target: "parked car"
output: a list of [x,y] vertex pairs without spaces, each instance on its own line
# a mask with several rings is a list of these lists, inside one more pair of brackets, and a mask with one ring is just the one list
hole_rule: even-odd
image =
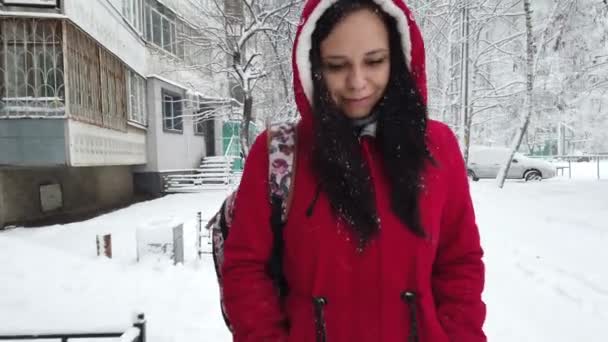
[[588,155],[590,154],[583,151],[573,151],[575,152],[571,154],[574,156],[574,161],[577,162],[589,162],[591,161],[591,157]]
[[[469,151],[468,168],[468,173],[470,178],[475,181],[487,178],[496,178],[501,167],[504,163],[511,152],[508,148],[497,147],[471,146]],[[510,167],[507,177],[509,179],[523,179],[527,181],[545,179],[555,177],[557,173],[556,166],[544,160],[530,158],[520,153],[516,153]]]
[[589,162],[591,161],[591,157],[587,156],[578,156],[578,159],[577,157],[576,162]]

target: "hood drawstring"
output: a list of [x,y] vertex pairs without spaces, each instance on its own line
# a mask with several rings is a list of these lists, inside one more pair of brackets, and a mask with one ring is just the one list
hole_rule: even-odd
[[315,318],[316,342],[326,342],[326,326],[324,314],[324,306],[327,305],[327,300],[323,297],[313,297],[313,302]]
[[310,218],[312,216],[314,208],[319,197],[322,189],[322,183],[324,182],[318,182],[316,190],[315,195],[307,210],[306,211],[306,217]]
[[401,299],[407,304],[409,312],[410,318],[410,333],[408,338],[408,342],[419,342],[418,329],[417,311],[416,300],[416,293],[411,291],[404,291],[401,295]]

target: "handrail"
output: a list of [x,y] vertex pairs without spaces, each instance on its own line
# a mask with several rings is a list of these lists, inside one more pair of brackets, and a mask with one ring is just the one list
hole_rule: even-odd
[[233,143],[236,140],[234,139],[239,137],[238,136],[232,135],[230,139],[229,143],[224,153],[224,156],[227,157],[231,152],[232,147]]

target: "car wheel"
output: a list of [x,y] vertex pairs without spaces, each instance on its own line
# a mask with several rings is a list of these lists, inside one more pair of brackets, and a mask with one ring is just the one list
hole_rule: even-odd
[[474,172],[474,171],[469,169],[468,171],[467,169],[467,174],[470,179],[476,182],[480,180],[479,179]]
[[542,180],[542,174],[537,170],[530,170],[525,173],[524,178],[526,182],[531,181],[538,181]]

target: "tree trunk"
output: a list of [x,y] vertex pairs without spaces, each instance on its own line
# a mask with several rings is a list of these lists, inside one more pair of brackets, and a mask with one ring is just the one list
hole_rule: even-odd
[[461,146],[464,150],[465,166],[468,162],[468,149],[470,138],[469,114],[470,98],[470,75],[469,71],[470,61],[469,57],[470,49],[470,32],[469,11],[468,4],[465,2],[462,9],[462,52],[461,59],[462,57],[461,78],[462,83],[461,90],[462,94],[461,119],[459,124],[461,125]]
[[[453,4],[451,2],[448,11],[449,30],[447,40],[447,47],[446,56],[449,56],[448,63],[443,71],[438,68],[436,72],[440,73],[444,72],[447,76],[443,88],[443,93],[441,106],[442,110],[441,118],[444,123],[449,123],[458,128],[457,117],[453,104],[457,101],[455,97],[459,89],[458,78],[458,67],[460,64],[457,59],[462,57],[458,56],[460,36],[458,23],[459,21],[459,16],[453,13],[452,8]],[[436,58],[440,58],[438,55]]]
[[503,166],[500,170],[497,176],[497,180],[499,188],[503,188],[505,180],[511,165],[513,158],[521,143],[529,125],[533,110],[532,101],[532,94],[534,86],[534,50],[532,32],[532,22],[531,15],[530,0],[523,0],[524,6],[526,25],[527,51],[527,89],[524,106],[524,114],[523,121],[514,138],[508,158]]
[[243,113],[240,130],[241,155],[246,158],[249,152],[249,148],[251,145],[249,137],[249,133],[250,123],[252,119],[252,112],[253,100],[251,92],[244,92],[244,100]]
[[[482,72],[479,68],[476,61],[471,66],[467,66],[467,74],[469,74],[472,67],[472,77],[468,82],[469,85],[466,87],[467,95],[466,111],[464,133],[464,138],[463,145],[465,165],[468,165],[468,161],[470,153],[471,138],[472,132],[472,126],[474,115],[472,101],[471,99],[475,99],[476,93],[475,87],[477,83],[477,77]],[[468,38],[467,49],[467,59],[470,53],[472,47],[475,55],[477,54],[477,48],[479,44],[482,31],[480,28],[475,28],[477,32],[477,37],[476,35],[473,46]],[[470,29],[466,30],[470,32]]]

